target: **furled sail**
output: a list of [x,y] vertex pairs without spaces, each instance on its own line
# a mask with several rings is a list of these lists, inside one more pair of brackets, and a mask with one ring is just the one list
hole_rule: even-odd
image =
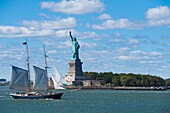
[[47,82],[47,75],[45,70],[35,66],[33,66],[35,74],[35,79],[33,89],[36,90],[47,90],[48,89],[47,84],[48,80]]
[[10,85],[10,89],[22,90],[26,90],[27,92],[29,89],[29,84],[28,75],[28,71],[20,68],[18,67],[12,66],[12,75]]
[[60,86],[57,82],[57,81],[54,76],[55,75],[51,74],[54,85],[54,88],[57,89],[66,89],[64,87]]

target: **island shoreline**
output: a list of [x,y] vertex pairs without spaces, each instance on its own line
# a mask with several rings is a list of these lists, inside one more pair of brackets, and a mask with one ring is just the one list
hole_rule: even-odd
[[98,89],[103,90],[160,90],[161,91],[169,89],[168,87],[114,87],[110,86],[110,87],[96,86],[67,86],[64,88],[69,89],[73,89],[88,90],[94,90]]

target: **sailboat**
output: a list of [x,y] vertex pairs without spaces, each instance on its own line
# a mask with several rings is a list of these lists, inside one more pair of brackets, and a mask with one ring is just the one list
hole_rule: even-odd
[[54,89],[65,89],[65,88],[58,84],[57,80],[53,74],[51,74],[52,80],[54,85]]
[[[10,89],[17,90],[17,93],[16,91],[11,93],[10,96],[14,98],[15,99],[61,99],[61,95],[62,97],[63,93],[54,93],[50,91],[49,93],[48,89],[48,83],[47,66],[47,62],[46,58],[47,56],[45,50],[45,45],[44,47],[45,65],[45,69],[40,68],[36,66],[33,66],[35,75],[35,80],[32,88],[31,89],[30,78],[30,74],[29,61],[29,57],[28,46],[27,39],[25,43],[22,44],[26,45],[27,53],[27,70],[14,66],[12,66],[12,75],[10,85]],[[34,91],[43,91],[46,93],[32,92]]]
[[63,87],[68,85],[60,73],[55,66],[53,66],[55,73],[55,77],[52,73],[51,75],[54,86],[54,89],[66,89]]
[[53,66],[55,73],[56,76],[53,77],[55,78],[58,85],[63,86],[67,86],[68,84],[65,79],[58,70],[55,66]]

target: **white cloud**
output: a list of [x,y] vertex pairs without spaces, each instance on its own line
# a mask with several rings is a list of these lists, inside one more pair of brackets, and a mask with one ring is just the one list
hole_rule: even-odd
[[109,40],[112,42],[122,43],[126,41],[125,39],[121,38],[116,38]]
[[96,32],[87,31],[85,32],[79,32],[78,37],[79,35],[82,39],[89,38],[94,38],[99,37],[98,34],[94,33]]
[[165,25],[168,27],[170,27],[170,8],[167,6],[160,6],[158,7],[148,9],[148,11],[146,13],[146,20],[142,20],[132,21],[126,18],[122,18],[117,20],[112,19],[110,15],[106,14],[99,15],[97,18],[101,20],[105,20],[100,24],[94,24],[90,26],[94,29],[100,30],[109,29],[138,29],[136,30],[142,29],[147,27],[151,27]]
[[0,50],[2,47],[3,49],[5,45],[1,44],[0,45]]
[[130,49],[126,47],[121,47],[123,48],[120,48],[116,51],[120,52],[124,52]]
[[150,51],[152,52],[146,52],[138,50],[134,50],[136,51],[131,51],[126,55],[122,55],[115,57],[116,59],[121,60],[137,61],[140,63],[142,63],[150,61],[156,62],[154,61],[159,61],[159,59],[160,59],[162,54],[159,52]]
[[[0,26],[0,37],[16,38],[17,37],[31,37],[48,36],[53,36],[58,33],[60,35],[57,37],[62,37],[61,31],[57,31],[56,34],[54,30],[59,29],[66,29],[76,27],[76,19],[72,17],[68,17],[68,18],[59,19],[54,21],[51,20],[47,21],[34,21],[36,20],[30,21],[25,21],[27,20],[22,21],[23,26],[20,27],[16,26]],[[68,37],[68,32],[67,35]]]
[[48,50],[48,54],[56,54],[57,52],[57,50]]
[[0,31],[1,35],[4,34],[4,35],[7,34],[19,34],[23,33],[27,34],[31,32],[28,28],[22,27],[8,26],[0,26]]
[[71,28],[76,27],[77,23],[76,24],[76,19],[72,17],[68,17],[68,18],[59,19],[54,21],[55,20],[51,21],[53,20],[45,21],[34,21],[36,20],[31,21],[27,21],[25,20],[22,22],[24,26],[36,28],[34,29],[60,29]]
[[155,56],[160,56],[163,55],[159,52],[150,52],[150,55]]
[[149,10],[146,12],[146,18],[152,20],[158,20],[164,18],[170,18],[170,8],[167,6],[159,6],[159,7],[147,9]]
[[[90,43],[79,41],[78,41],[80,45],[80,47],[89,48],[97,46],[97,44],[95,43]],[[64,42],[60,42],[60,43],[58,47],[59,48],[68,48],[69,47],[70,48],[72,44],[70,40]]]
[[78,38],[82,39],[89,38],[94,38],[99,36],[94,32],[87,31],[85,32],[79,32],[73,29],[66,29],[64,30],[60,30],[56,31],[55,35],[58,37],[69,37],[69,31],[72,31],[72,35],[77,38],[80,39]]
[[130,54],[140,54],[144,55],[148,53],[142,51],[136,50],[135,51],[131,51]]
[[49,9],[51,11],[56,12],[60,12],[70,14],[82,14],[89,13],[98,12],[102,12],[104,10],[104,6],[103,2],[100,1],[102,0],[63,0],[60,2],[42,2],[41,4],[41,8],[44,9]]
[[[42,27],[42,28],[34,28],[34,27],[31,27],[31,25],[33,25],[33,23],[30,24],[30,23],[28,22],[29,23],[28,25],[30,25],[30,26],[27,26],[27,27],[18,27],[18,26],[0,26],[0,37],[3,37],[3,38],[19,38],[19,37],[42,37],[42,36],[56,36],[56,37],[60,37],[60,38],[67,37],[69,38],[70,36],[69,36],[69,31],[72,31],[72,35],[78,39],[86,39],[86,38],[96,38],[96,37],[100,37],[95,32],[86,31],[86,32],[79,32],[73,29],[63,29],[63,30],[56,30],[56,31],[54,29],[45,29],[45,28],[43,28],[43,27],[45,27],[44,25],[43,27],[42,26],[39,26],[39,27]],[[38,21],[36,22],[37,23],[37,27],[38,27],[39,24],[38,24]],[[35,24],[36,27],[36,24]]]
[[129,44],[138,44],[140,42],[136,39],[131,39],[130,37],[129,42]]
[[112,17],[108,14],[104,14],[106,13],[99,15],[98,19],[103,20],[112,19]]
[[116,38],[112,38],[111,40],[108,41],[113,42],[118,44],[119,43],[123,45],[131,46],[131,48],[133,44],[133,47],[141,42],[137,39],[133,38],[127,38],[129,39],[125,38],[120,38],[122,37],[121,34],[114,35],[115,37]]
[[69,37],[69,31],[70,31],[74,32],[72,31],[76,32],[73,30],[68,29],[64,30],[59,30],[55,32],[55,35],[58,37]]
[[86,27],[89,28],[92,26],[88,23],[86,23]]
[[[17,48],[13,47],[14,48],[6,48],[8,47],[4,48],[4,50],[0,52],[0,59],[3,61],[5,61],[5,59],[13,59],[16,60],[14,59],[20,60],[24,58],[24,55],[22,51],[21,52],[22,49],[21,48]],[[19,54],[16,53],[21,53]]]
[[98,59],[94,58],[91,58],[83,57],[83,60],[86,61],[96,61]]
[[120,29],[124,28],[133,29],[141,29],[141,27],[137,24],[128,20],[129,19],[123,18],[122,19],[116,20],[111,20],[111,19],[104,21],[99,25],[96,24],[92,25],[92,28],[95,29],[100,29],[98,30],[107,29]]
[[117,57],[119,58],[117,59],[122,60],[131,60],[134,59],[132,60],[136,59],[136,58],[132,56],[128,56],[122,55]]
[[166,25],[170,26],[170,8],[167,6],[159,6],[159,7],[147,9],[149,10],[146,12],[146,17],[148,20],[148,25],[151,26],[153,26]]
[[44,13],[39,13],[39,15],[45,18],[50,19],[51,17]]
[[118,32],[113,34],[115,35],[113,36],[117,37],[121,37],[121,33]]
[[159,61],[139,61],[139,63],[144,64],[149,64],[147,65],[152,64],[162,63]]
[[19,37],[24,37],[39,36],[49,36],[53,34],[54,34],[54,32],[50,30],[34,30],[31,26],[30,28],[24,27],[10,26],[0,26],[0,37],[14,38]]
[[160,56],[163,55],[159,52],[154,51],[148,52],[141,51],[139,50],[134,50],[136,51],[131,51],[130,54],[133,55],[141,55],[154,56]]
[[4,58],[8,58],[10,56],[7,54],[0,54],[0,59]]
[[71,47],[72,44],[70,40],[60,43],[60,46],[57,47],[61,48],[66,48]]
[[97,44],[95,43],[90,43],[84,42],[80,42],[80,45],[83,47],[89,47],[89,48],[97,46]]

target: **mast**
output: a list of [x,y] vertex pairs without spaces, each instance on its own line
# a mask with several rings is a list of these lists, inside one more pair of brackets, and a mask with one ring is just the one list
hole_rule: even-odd
[[27,58],[26,60],[27,62],[28,75],[28,79],[29,83],[28,82],[29,89],[30,91],[30,70],[29,61],[29,57],[28,44],[27,39],[25,40],[27,41],[22,44],[25,45],[26,45]]
[[45,68],[47,80],[47,88],[48,86],[48,73],[47,69],[48,67],[47,62],[47,58],[48,56],[46,54],[45,45],[43,45],[44,51],[44,56],[45,64]]
[[47,65],[47,58],[48,56],[46,54],[45,45],[43,45],[44,49],[44,54],[45,66],[45,70],[48,78],[47,70],[48,66]]

